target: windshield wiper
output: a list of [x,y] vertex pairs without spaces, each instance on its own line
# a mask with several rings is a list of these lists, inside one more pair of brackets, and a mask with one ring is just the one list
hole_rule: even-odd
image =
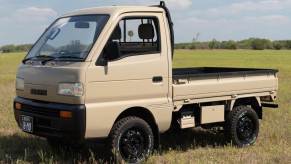
[[25,65],[26,61],[31,60],[37,58],[49,58],[47,59],[41,62],[43,63],[41,64],[45,64],[43,62],[47,62],[48,61],[56,59],[55,58],[55,57],[47,55],[39,55],[31,57],[30,57],[22,60],[23,65],[24,63]]
[[48,59],[46,59],[40,62],[43,64],[44,65],[48,62],[56,59],[56,57],[50,56],[49,55]]
[[41,62],[43,65],[50,61],[57,59],[70,59],[83,60],[83,58],[75,56],[71,56],[67,55],[57,57],[46,55],[38,55],[33,57],[27,58],[22,60],[22,63],[25,64],[26,62],[26,61],[39,58],[48,58],[46,59],[41,61]]
[[65,56],[60,56],[56,58],[58,59],[72,59],[83,60],[83,58],[75,56],[63,55]]

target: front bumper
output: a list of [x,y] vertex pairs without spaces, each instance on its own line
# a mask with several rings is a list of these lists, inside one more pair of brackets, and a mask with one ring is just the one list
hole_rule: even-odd
[[[19,127],[20,127],[20,115],[23,115],[33,117],[33,130],[32,134],[39,136],[46,137],[53,137],[74,140],[80,140],[84,139],[86,126],[86,110],[85,105],[76,105],[56,103],[38,101],[16,97],[14,101],[14,115]],[[68,118],[66,119],[59,116],[60,111],[68,111],[72,112],[72,118]],[[18,111],[15,107],[15,103],[20,103],[22,108]]]

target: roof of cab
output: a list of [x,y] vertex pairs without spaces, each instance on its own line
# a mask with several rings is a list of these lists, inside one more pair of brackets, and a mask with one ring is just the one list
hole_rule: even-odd
[[111,15],[115,14],[119,14],[127,12],[163,12],[163,9],[159,7],[151,6],[104,6],[106,7],[101,7],[87,8],[74,11],[64,15],[65,16],[83,15],[96,14],[107,14]]

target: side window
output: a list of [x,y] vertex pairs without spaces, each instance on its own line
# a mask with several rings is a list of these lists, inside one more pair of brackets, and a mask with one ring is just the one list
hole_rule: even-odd
[[134,18],[125,18],[118,23],[114,30],[103,51],[103,57],[107,58],[109,61],[118,59],[130,56],[141,55],[156,53],[160,53],[160,35],[159,30],[158,19],[154,17],[136,17]]

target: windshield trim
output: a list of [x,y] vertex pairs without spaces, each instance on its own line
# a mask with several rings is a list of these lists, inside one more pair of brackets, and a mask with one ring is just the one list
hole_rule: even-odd
[[[101,36],[100,35],[104,29],[104,28],[108,22],[108,21],[110,18],[110,14],[79,14],[75,15],[63,16],[59,17],[50,24],[40,36],[37,40],[29,50],[23,59],[23,60],[27,59],[29,58],[27,58],[30,53],[32,50],[44,35],[46,34],[47,30],[49,30],[55,23],[61,19],[66,18],[74,17],[79,16],[107,16],[107,19],[104,25],[103,24],[103,28],[100,32],[99,36]],[[85,62],[94,46],[95,46],[96,41],[100,38],[98,37],[94,41],[90,49],[87,54],[83,59],[77,60],[73,61],[75,60],[71,60],[69,61],[80,62]],[[58,61],[62,61],[64,60],[60,60]]]

